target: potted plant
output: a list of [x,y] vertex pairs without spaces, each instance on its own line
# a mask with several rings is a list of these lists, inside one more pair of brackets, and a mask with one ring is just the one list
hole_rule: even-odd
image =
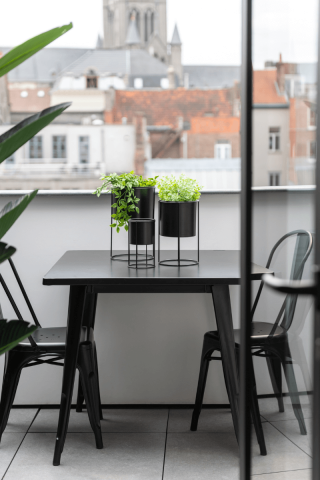
[[156,181],[158,177],[145,179],[141,176],[135,175],[133,171],[129,173],[119,174],[114,173],[106,176],[102,176],[103,184],[99,187],[93,193],[99,197],[102,191],[110,191],[112,194],[111,203],[112,213],[111,217],[116,221],[109,226],[114,227],[118,233],[122,226],[128,232],[128,220],[131,218],[154,218],[155,189]]
[[180,177],[168,176],[162,177],[157,183],[159,191],[160,227],[160,235],[170,237],[189,237],[196,236],[196,213],[198,201],[201,195],[200,191],[202,187],[198,185],[197,181],[187,177],[182,173]]

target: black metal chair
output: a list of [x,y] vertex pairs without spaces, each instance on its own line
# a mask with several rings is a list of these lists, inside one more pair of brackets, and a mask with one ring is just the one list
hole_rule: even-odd
[[[273,389],[278,402],[280,412],[284,411],[282,391],[282,382],[281,365],[283,367],[294,412],[299,424],[301,434],[307,433],[299,397],[293,366],[293,362],[299,364],[301,369],[305,371],[306,367],[299,358],[293,358],[290,349],[288,332],[293,322],[297,301],[297,295],[287,295],[274,323],[260,322],[252,322],[251,350],[253,356],[265,357],[266,359]],[[221,360],[221,357],[213,357],[214,351],[221,351],[218,331],[206,332],[204,337],[197,391],[191,426],[192,431],[197,430],[198,421],[201,411],[210,360]],[[296,230],[285,235],[275,244],[269,256],[266,267],[270,267],[274,254],[280,245],[289,237],[297,236],[292,260],[290,279],[301,280],[305,264],[313,247],[313,238],[310,232],[303,230]],[[256,386],[252,362],[253,380],[253,386],[251,400],[252,416],[260,448],[261,454],[266,454],[264,438],[260,418]],[[251,319],[253,319],[265,282],[261,282],[253,305]],[[234,334],[237,360],[239,359],[240,339],[240,329],[235,329]],[[223,375],[229,375],[226,370]]]
[[[32,335],[6,354],[0,409],[0,439],[6,427],[17,389],[22,369],[28,367],[44,364],[63,366],[61,362],[65,356],[66,327],[42,328],[38,320],[12,260],[9,259],[10,266],[35,324],[39,327]],[[81,334],[80,344],[77,362],[82,390],[86,404],[90,423],[95,436],[96,446],[99,449],[103,448],[100,420],[101,403],[100,398],[96,351],[93,333],[93,328],[83,326]],[[0,282],[19,320],[23,318],[2,275],[0,273]],[[64,421],[68,422],[70,411]]]

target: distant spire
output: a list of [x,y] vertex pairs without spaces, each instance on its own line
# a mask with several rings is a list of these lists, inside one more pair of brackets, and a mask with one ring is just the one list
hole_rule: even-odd
[[182,45],[182,44],[179,33],[178,28],[176,23],[174,29],[174,30],[171,42],[171,45]]
[[96,49],[102,49],[103,47],[103,40],[101,36],[100,35],[99,33],[98,35],[96,45]]
[[141,43],[141,42],[136,22],[135,16],[136,15],[132,14],[129,25],[126,40],[126,44],[129,45],[136,45]]

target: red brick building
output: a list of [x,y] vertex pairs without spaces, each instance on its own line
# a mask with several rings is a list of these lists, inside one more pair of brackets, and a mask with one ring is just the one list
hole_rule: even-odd
[[190,89],[179,88],[172,90],[116,90],[112,108],[105,112],[105,123],[134,123],[136,115],[144,117],[151,144],[152,158],[214,158],[216,144],[230,145],[230,156],[237,158],[240,154],[239,148],[240,142],[240,124],[238,107],[237,88],[211,90],[207,89]]

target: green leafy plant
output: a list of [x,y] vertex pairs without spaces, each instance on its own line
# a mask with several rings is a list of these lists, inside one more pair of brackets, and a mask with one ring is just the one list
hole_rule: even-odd
[[0,320],[0,355],[1,355],[10,350],[20,343],[23,340],[31,335],[38,327],[31,325],[27,322],[20,320],[12,320],[8,322],[5,320]]
[[191,201],[195,201],[199,199],[201,195],[200,189],[203,187],[198,185],[197,181],[193,179],[187,177],[182,173],[177,179],[174,175],[170,176],[165,176],[158,180],[157,185],[159,192],[159,199],[165,201],[184,202]]
[[[0,136],[0,163],[3,162],[17,150],[51,122],[67,108],[72,103],[65,103],[59,105],[53,106],[27,118]],[[0,77],[6,74],[36,53],[50,43],[65,33],[72,28],[72,22],[70,24],[50,30],[30,39],[22,44],[12,49],[0,59]],[[14,320],[7,323],[6,320],[0,320],[0,355],[11,349],[24,339],[28,337],[36,330],[37,326],[32,326],[21,320]],[[0,239],[3,237],[23,212],[36,195],[39,190],[36,190],[31,193],[20,197],[17,201],[8,203],[0,212]],[[8,246],[5,242],[0,242],[0,264],[9,259],[16,251],[16,247]]]
[[115,195],[116,201],[112,206],[117,211],[111,215],[115,222],[110,225],[113,228],[119,233],[121,226],[128,232],[128,222],[134,212],[139,213],[139,209],[137,205],[140,199],[135,196],[134,191],[134,187],[140,187],[155,186],[158,177],[145,179],[141,176],[136,176],[133,171],[119,175],[115,173],[106,176],[102,176],[103,184],[92,193],[95,194],[99,197],[103,191],[107,191],[111,192]]

